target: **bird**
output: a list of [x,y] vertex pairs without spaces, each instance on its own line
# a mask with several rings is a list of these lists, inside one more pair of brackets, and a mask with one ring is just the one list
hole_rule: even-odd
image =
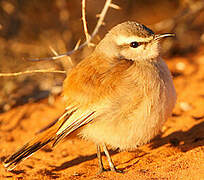
[[106,155],[111,171],[118,172],[112,160],[108,149],[118,149],[122,151],[134,150],[140,146],[149,142],[160,132],[164,123],[172,113],[176,100],[176,93],[171,74],[165,62],[161,56],[160,40],[166,37],[173,37],[174,33],[156,34],[150,29],[144,25],[133,21],[126,21],[115,26],[110,30],[98,44],[90,55],[81,60],[68,74],[63,84],[63,97],[66,107],[64,112],[53,126],[39,134],[14,153],[4,160],[3,165],[10,171],[14,169],[19,163],[47,144],[52,142],[53,147],[66,136],[74,135],[86,140],[94,142],[96,145],[99,168],[99,172],[105,171],[102,159],[102,149]]

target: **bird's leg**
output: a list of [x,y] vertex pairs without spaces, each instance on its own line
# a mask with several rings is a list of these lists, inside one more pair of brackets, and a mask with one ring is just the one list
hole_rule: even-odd
[[103,148],[108,161],[111,171],[116,172],[117,172],[117,171],[114,165],[109,153],[107,148],[105,144],[103,144]]
[[105,171],[104,167],[103,166],[102,158],[100,145],[97,145],[97,154],[99,167],[99,171],[98,174],[99,174]]

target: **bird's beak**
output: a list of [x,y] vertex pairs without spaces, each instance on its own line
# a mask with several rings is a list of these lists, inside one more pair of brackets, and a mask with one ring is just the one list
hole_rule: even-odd
[[155,41],[156,40],[159,40],[166,37],[175,37],[175,34],[171,33],[167,33],[163,34],[158,34],[154,36]]

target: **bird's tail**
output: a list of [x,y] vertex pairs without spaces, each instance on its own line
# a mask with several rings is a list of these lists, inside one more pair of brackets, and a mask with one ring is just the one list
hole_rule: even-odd
[[56,135],[56,126],[54,126],[49,129],[45,131],[40,134],[39,134],[29,142],[26,144],[16,152],[7,158],[3,163],[6,168],[10,171],[12,171],[20,162],[24,160],[30,156],[35,152],[47,144],[55,139]]
[[57,136],[56,133],[61,126],[70,116],[70,115],[69,111],[65,111],[55,124],[49,128],[39,134],[36,135],[32,140],[27,143],[16,152],[14,153],[4,160],[3,165],[10,171],[12,171],[19,163],[27,158],[50,142],[55,140]]
[[16,152],[7,158],[3,163],[6,168],[10,171],[14,169],[20,162],[24,160],[30,156],[35,152],[50,142],[54,140],[53,145],[54,146],[63,138],[79,128],[92,121],[94,112],[87,112],[84,114],[81,112],[83,115],[79,114],[73,115],[76,111],[76,109],[66,109],[65,111],[55,124],[48,129],[39,134],[29,142],[26,144]]

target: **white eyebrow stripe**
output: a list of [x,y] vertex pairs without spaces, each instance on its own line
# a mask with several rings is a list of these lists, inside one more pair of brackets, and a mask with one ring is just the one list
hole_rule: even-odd
[[151,38],[153,37],[145,38],[144,38],[133,36],[128,37],[124,36],[118,36],[116,40],[116,41],[118,45],[129,44],[132,42],[136,41],[137,42],[148,42],[153,39]]

